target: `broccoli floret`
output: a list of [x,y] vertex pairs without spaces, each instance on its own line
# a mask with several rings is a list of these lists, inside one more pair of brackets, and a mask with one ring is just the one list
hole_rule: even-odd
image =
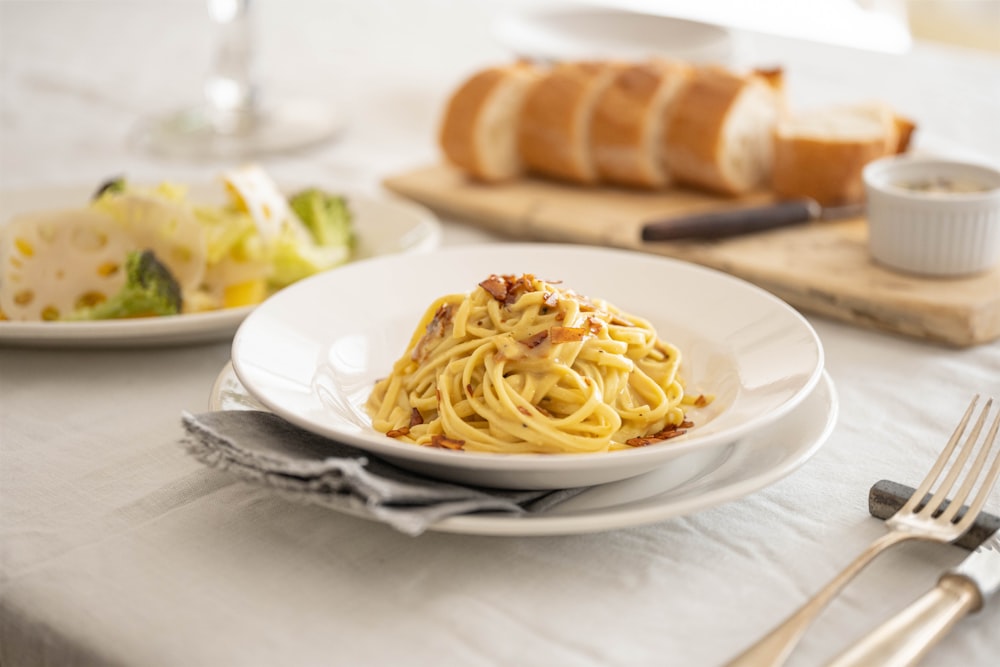
[[126,179],[120,175],[107,180],[100,185],[91,197],[92,201],[95,201],[101,198],[104,194],[109,193],[120,194],[126,190]]
[[353,218],[346,200],[343,196],[329,194],[317,188],[309,188],[292,196],[289,201],[292,210],[301,219],[318,245],[325,246],[341,246],[354,247],[354,234],[352,224]]
[[161,263],[151,251],[130,251],[125,258],[125,282],[120,291],[105,301],[94,306],[77,311],[71,319],[96,320],[172,315],[180,313],[183,303],[181,288],[169,269]]

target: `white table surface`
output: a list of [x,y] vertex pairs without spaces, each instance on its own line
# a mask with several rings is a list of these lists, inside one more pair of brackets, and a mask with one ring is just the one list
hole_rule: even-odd
[[[300,506],[196,463],[178,445],[182,410],[204,410],[214,378],[229,358],[228,342],[136,351],[0,348],[0,665],[25,665],[718,665],[777,623],[886,529],[867,513],[867,489],[880,478],[916,485],[974,392],[1000,394],[1000,342],[959,351],[810,317],[821,338],[841,403],[840,420],[825,447],[805,466],[774,485],[735,502],[653,525],[579,536],[508,538],[427,533],[412,539],[385,526],[314,507]],[[209,179],[224,165],[162,161],[131,150],[127,135],[142,116],[195,98],[210,54],[210,36],[201,2],[16,2],[0,1],[0,182],[3,188],[91,184],[121,172],[134,180]],[[262,79],[270,93],[311,93],[343,108],[350,122],[341,140],[307,152],[262,161],[278,180],[306,180],[376,192],[382,176],[436,159],[434,129],[446,94],[472,69],[510,56],[490,35],[490,19],[509,4],[467,0],[340,2],[261,0]],[[925,134],[996,157],[1000,152],[1000,57],[922,44],[904,56],[865,53],[774,38],[741,36],[739,58],[746,64],[783,64],[796,105],[881,97],[917,119]],[[861,633],[922,592],[967,552],[953,545],[904,545],[882,557],[825,612],[793,656],[792,665],[820,665]],[[1000,652],[1000,603],[966,620],[927,658],[927,665],[994,665]],[[499,242],[456,221],[446,221],[445,244]],[[988,507],[1000,512],[1000,492]]]

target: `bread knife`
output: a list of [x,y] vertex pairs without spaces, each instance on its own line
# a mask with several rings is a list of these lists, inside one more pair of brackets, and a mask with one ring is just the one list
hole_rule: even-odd
[[901,667],[917,664],[942,637],[965,615],[979,610],[988,599],[1000,589],[1000,533],[994,533],[959,565],[944,574],[935,587],[877,628],[831,662],[827,667],[859,667],[875,665],[882,667]]
[[851,204],[833,207],[823,207],[811,198],[796,198],[759,206],[736,208],[655,220],[645,223],[642,228],[642,241],[667,241],[687,239],[698,239],[703,240],[724,238],[819,220],[830,220],[861,214],[864,209],[863,204]]

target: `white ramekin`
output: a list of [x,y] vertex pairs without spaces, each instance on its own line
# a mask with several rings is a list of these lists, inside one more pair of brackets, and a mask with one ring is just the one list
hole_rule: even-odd
[[[863,171],[868,206],[869,248],[873,258],[887,267],[911,273],[932,276],[963,276],[988,270],[1000,262],[1000,170],[981,164],[960,161],[912,156],[893,156],[870,162]],[[956,183],[977,183],[987,189],[975,192],[928,192],[904,185],[944,179]]]

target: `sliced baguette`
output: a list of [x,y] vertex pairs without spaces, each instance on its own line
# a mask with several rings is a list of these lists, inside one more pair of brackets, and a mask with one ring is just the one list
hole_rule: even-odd
[[781,198],[809,197],[825,206],[859,203],[864,199],[862,168],[872,160],[907,149],[915,124],[897,115],[884,103],[837,106],[797,113],[782,120],[776,127],[772,189]]
[[582,184],[595,184],[598,180],[598,172],[590,147],[590,129],[597,102],[623,65],[609,62],[568,62],[558,64],[533,84],[523,107],[518,133],[518,147],[521,158],[527,170],[539,175]]
[[642,188],[660,188],[668,185],[670,180],[666,154],[662,150],[664,127],[669,121],[677,98],[692,70],[691,66],[683,62],[658,59],[647,62],[632,64],[620,70],[597,100],[590,130],[590,140],[592,155],[600,180],[613,184]]
[[671,176],[681,183],[728,195],[743,194],[767,185],[771,172],[774,127],[784,107],[780,72],[738,74],[718,66],[704,66],[696,69],[680,94],[664,135],[663,150],[669,161]]
[[457,89],[448,101],[439,132],[439,143],[446,158],[473,177],[482,181],[496,182],[514,179],[522,175],[522,167],[517,148],[517,128],[525,97],[530,87],[541,75],[542,71],[531,63],[519,62],[509,65],[484,69],[474,74]]

